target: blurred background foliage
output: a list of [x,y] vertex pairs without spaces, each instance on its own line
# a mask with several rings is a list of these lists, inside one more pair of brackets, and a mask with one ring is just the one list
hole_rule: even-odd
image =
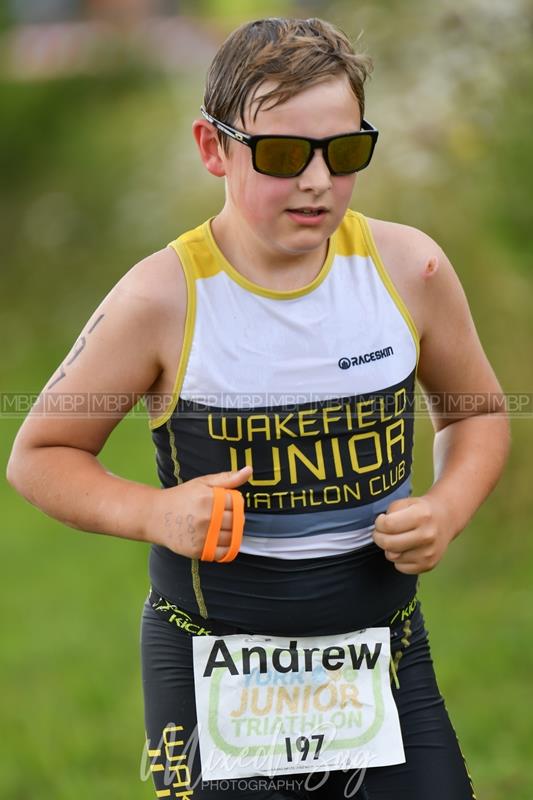
[[[220,208],[224,187],[201,169],[189,130],[201,102],[204,73],[220,41],[240,21],[263,15],[322,16],[341,26],[374,59],[375,71],[367,89],[367,116],[381,131],[375,162],[358,180],[352,206],[366,213],[423,228],[444,247],[459,273],[487,352],[508,394],[522,396],[523,412],[513,414],[513,453],[502,482],[436,571],[420,581],[439,679],[478,790],[483,800],[529,800],[533,795],[530,755],[533,727],[529,707],[533,654],[530,638],[533,612],[531,518],[531,393],[533,389],[531,290],[531,198],[533,106],[533,6],[531,0],[328,2],[249,1],[155,2],[148,0],[14,0],[0,4],[0,212],[3,356],[0,371],[3,395],[38,392],[64,356],[96,305],[128,267]],[[0,766],[0,795],[11,800],[140,799],[154,795],[142,761],[143,729],[138,650],[139,614],[148,585],[145,545],[71,531],[34,510],[2,483],[4,626],[1,651],[3,756]],[[118,474],[155,484],[154,454],[146,422],[140,415],[123,421],[102,452],[103,463]],[[422,493],[431,480],[431,430],[427,419],[418,420],[415,460],[415,490]],[[0,436],[4,462],[20,421],[4,404]]]

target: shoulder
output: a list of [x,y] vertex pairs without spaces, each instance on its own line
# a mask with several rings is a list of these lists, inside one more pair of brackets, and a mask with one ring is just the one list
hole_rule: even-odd
[[462,292],[459,281],[447,256],[437,242],[424,232],[411,226],[377,219],[366,218],[377,249],[385,268],[412,316],[421,338],[426,334],[434,319],[432,307],[440,299],[440,304],[445,305],[447,297],[453,301],[452,295]]
[[179,258],[173,248],[166,247],[147,256],[138,262],[127,271],[114,287],[111,294],[115,295],[117,299],[127,300],[148,312],[158,312],[174,308],[183,299],[185,287],[185,279]]
[[440,246],[424,232],[410,226],[373,219],[367,219],[376,248],[385,268],[413,318],[420,337],[420,355],[417,372],[417,378],[424,391],[430,393],[433,401],[438,400],[431,413],[435,430],[439,430],[458,417],[447,417],[442,404],[447,396],[483,394],[487,398],[500,396],[501,388],[480,342],[465,293],[450,261]]
[[179,258],[172,248],[166,247],[147,256],[132,266],[113,287],[92,314],[81,335],[90,333],[93,350],[97,345],[102,352],[113,352],[124,365],[138,366],[143,362],[159,371],[165,369],[169,351],[173,353],[174,341],[186,315],[187,305],[186,283]]
[[[407,226],[373,220],[369,220],[375,241],[387,269],[415,319],[420,335],[420,355],[417,376],[423,389],[437,397],[483,394],[488,398],[502,391],[481,344],[462,285],[452,265],[440,246],[423,232]],[[437,430],[453,420],[443,414],[433,422]]]
[[428,258],[437,257],[442,254],[442,250],[439,246],[429,235],[414,227],[404,224],[367,217],[367,221],[377,246],[382,254],[398,259],[407,265],[414,265],[420,269],[426,263]]

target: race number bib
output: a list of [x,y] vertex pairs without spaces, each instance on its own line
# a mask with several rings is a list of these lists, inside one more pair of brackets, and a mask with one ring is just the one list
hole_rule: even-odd
[[195,691],[198,720],[198,731],[203,780],[260,776],[391,765],[405,762],[399,719],[389,682],[390,630],[384,627],[331,636],[282,638],[253,635],[203,636],[193,638]]

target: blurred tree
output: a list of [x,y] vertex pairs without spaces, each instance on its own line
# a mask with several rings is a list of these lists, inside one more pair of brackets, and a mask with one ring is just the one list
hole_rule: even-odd
[[180,7],[182,12],[188,14],[199,14],[207,19],[220,21],[225,28],[231,29],[244,21],[263,17],[276,16],[292,16],[296,4],[290,0],[232,0],[231,4],[223,0],[181,0]]
[[34,23],[40,23],[71,20],[78,18],[82,15],[84,3],[84,0],[37,0],[7,0],[8,4],[13,19],[17,24]]

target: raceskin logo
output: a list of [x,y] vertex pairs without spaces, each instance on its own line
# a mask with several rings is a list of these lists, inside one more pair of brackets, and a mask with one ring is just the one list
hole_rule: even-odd
[[371,628],[366,630],[330,636],[288,638],[255,636],[241,634],[222,637],[194,637],[193,642],[195,689],[203,780],[335,770],[391,765],[405,762],[399,719],[389,680],[390,628]]
[[394,354],[392,346],[389,346],[378,350],[350,357],[341,357],[338,361],[338,365],[340,369],[345,370],[349,369],[354,366],[359,366],[386,358]]

